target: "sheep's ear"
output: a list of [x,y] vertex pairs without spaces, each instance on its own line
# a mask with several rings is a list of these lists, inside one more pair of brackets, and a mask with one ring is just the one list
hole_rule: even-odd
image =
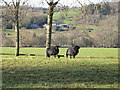
[[57,46],[58,49],[60,46]]
[[55,46],[55,49],[58,49],[58,46]]

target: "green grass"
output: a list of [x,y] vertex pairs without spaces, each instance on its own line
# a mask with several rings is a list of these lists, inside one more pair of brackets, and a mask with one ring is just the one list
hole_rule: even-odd
[[102,28],[100,26],[92,25],[81,24],[77,27],[82,28],[91,29],[95,29]]
[[7,37],[14,38],[15,36],[15,31],[12,29],[6,29],[6,31],[5,32],[11,35],[6,35]]
[[[38,37],[39,36],[47,31],[44,30],[46,29],[25,29],[23,30],[29,32],[27,33],[31,32],[35,33]],[[9,34],[11,35],[6,35],[6,37],[13,38],[11,39],[15,38],[15,31],[12,29],[6,29],[5,33]],[[21,30],[20,31],[21,33]]]
[[58,19],[61,15],[63,16],[64,15],[66,17],[73,17],[79,14],[78,12],[79,8],[75,8],[77,9],[70,9],[66,11],[63,11],[55,12],[53,17],[54,19]]
[[[99,57],[117,57],[118,55],[118,48],[81,48],[79,51],[78,57],[79,56],[91,56],[96,57],[94,56]],[[20,48],[20,54],[38,54],[45,55],[45,48]],[[10,53],[14,54],[15,48],[13,47],[9,48],[11,47],[2,47],[2,53],[8,53],[12,54]],[[67,48],[60,48],[60,54],[64,54],[64,56]]]
[[65,25],[66,24],[69,24],[70,26],[70,24],[74,25],[74,21],[72,20],[73,21],[69,20],[64,20]]
[[73,17],[79,14],[79,13],[74,10],[69,10],[65,12],[66,11],[63,11],[55,12],[53,18],[55,20],[59,19],[61,16],[64,16],[66,19],[63,20],[63,23],[68,24],[76,25],[75,24]]
[[[3,88],[117,88],[118,86],[118,59],[116,58],[85,58],[77,57],[74,59],[67,59],[64,57],[59,59],[57,58],[51,57],[50,59],[43,56],[22,56],[16,57],[12,55],[7,55],[9,56],[3,55],[2,57],[3,77]],[[84,57],[88,56],[105,57],[117,57],[118,51],[118,49],[116,48],[81,48],[78,56],[82,56]],[[21,53],[29,53],[40,54],[44,55],[45,53],[45,48],[21,48],[20,54]],[[3,53],[14,53],[14,48],[5,47],[1,49],[3,50]],[[60,54],[65,54],[66,48],[60,48]]]

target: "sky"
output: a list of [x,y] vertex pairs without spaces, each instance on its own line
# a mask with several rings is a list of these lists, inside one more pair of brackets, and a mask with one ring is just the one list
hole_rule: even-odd
[[[48,6],[46,2],[45,1],[45,0],[28,0],[29,5],[37,7],[46,7],[47,9]],[[76,1],[78,0],[60,0],[59,4],[60,3],[59,5],[63,5],[72,7],[79,6],[81,5]],[[88,4],[92,2],[92,3],[96,3],[104,1],[112,1],[110,0],[79,0],[83,5],[86,4]],[[9,2],[13,0],[6,0],[5,1]],[[26,0],[22,0],[20,1],[24,1]],[[0,5],[3,3],[1,2],[0,1],[1,4]],[[56,1],[58,0],[53,0]],[[17,0],[14,0],[15,1]],[[47,0],[48,1],[50,0]]]
[[[70,7],[74,7],[74,6],[80,6],[80,4],[77,2],[77,0],[60,0],[60,2],[59,3],[63,5],[70,6]],[[45,2],[45,0],[34,0],[33,2],[31,2],[31,5],[33,5],[33,6],[42,6],[42,7],[48,7],[46,2]],[[88,4],[89,2],[90,1],[94,3],[97,3],[103,0],[79,0],[82,4]],[[57,1],[57,0],[54,0],[54,1]],[[46,0],[49,1],[49,0]],[[44,1],[44,2],[43,2]]]

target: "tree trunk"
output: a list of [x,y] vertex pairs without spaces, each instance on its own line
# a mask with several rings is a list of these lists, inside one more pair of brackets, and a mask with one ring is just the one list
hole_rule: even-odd
[[18,17],[19,11],[19,6],[16,10],[15,19],[15,31],[16,35],[15,33],[16,36],[15,37],[16,47],[15,52],[15,56],[19,56],[19,15]]
[[46,48],[50,48],[51,46],[51,37],[52,29],[52,25],[53,13],[54,6],[52,5],[50,6],[49,7],[48,17],[47,28],[46,41]]

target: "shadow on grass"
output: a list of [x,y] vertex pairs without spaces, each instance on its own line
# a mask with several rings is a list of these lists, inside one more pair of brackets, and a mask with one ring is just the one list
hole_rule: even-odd
[[118,81],[118,70],[116,64],[108,64],[100,66],[101,65],[86,65],[88,64],[76,66],[73,65],[73,67],[67,64],[63,66],[65,67],[60,66],[52,68],[48,66],[49,67],[29,67],[29,65],[24,67],[23,67],[5,68],[9,70],[5,70],[3,67],[3,88],[14,87],[18,87],[28,88],[32,87],[43,88],[91,88],[103,85],[104,88],[104,85],[110,85],[107,87],[117,87]]
[[[78,56],[75,58],[79,59],[80,58],[84,58],[97,59],[120,59],[120,57],[101,57],[89,56]],[[19,56],[44,56],[46,55],[36,54],[29,54],[25,53],[27,54],[19,54]],[[11,55],[9,56],[14,55],[16,54],[11,53],[0,53],[0,55]],[[64,57],[66,58],[66,56],[62,55],[58,55],[59,58]]]

